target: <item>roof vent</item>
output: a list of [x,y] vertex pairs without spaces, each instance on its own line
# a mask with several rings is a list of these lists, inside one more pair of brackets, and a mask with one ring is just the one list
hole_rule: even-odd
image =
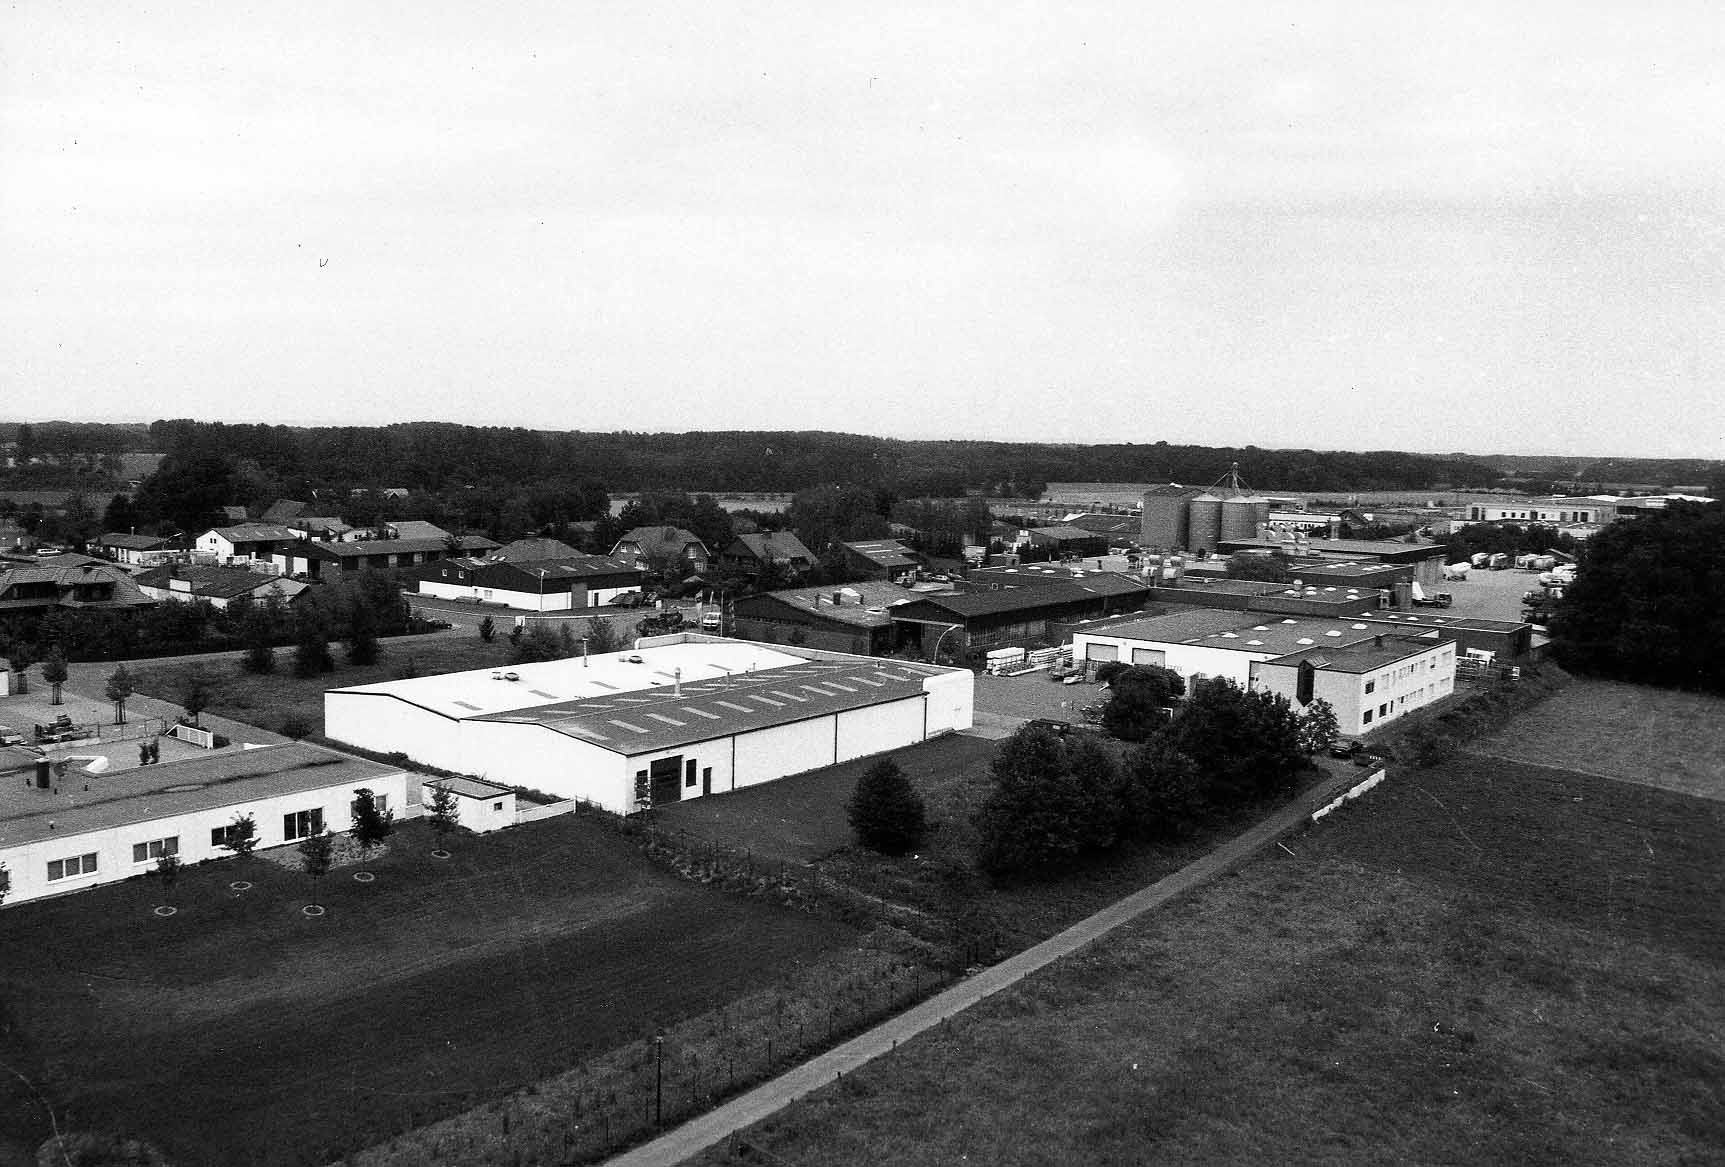
[[1235,639],[1239,638],[1237,633],[1224,631],[1221,635],[1224,638]]
[[1248,645],[1254,645],[1252,646],[1262,645],[1264,641],[1253,639],[1247,641]]
[[1337,630],[1329,630],[1324,634],[1329,637],[1339,637],[1343,634]]
[[1299,638],[1295,643],[1302,645],[1311,645],[1316,642],[1310,638]]
[[1281,623],[1284,625],[1292,625],[1299,623],[1295,620],[1291,619],[1285,619],[1279,623]]
[[1268,626],[1261,625],[1253,627],[1253,631],[1269,631]]

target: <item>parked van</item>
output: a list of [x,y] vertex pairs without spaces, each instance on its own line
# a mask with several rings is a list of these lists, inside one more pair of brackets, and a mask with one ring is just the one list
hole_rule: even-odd
[[700,628],[702,632],[718,634],[723,632],[723,618],[721,613],[716,610],[703,614],[700,620]]

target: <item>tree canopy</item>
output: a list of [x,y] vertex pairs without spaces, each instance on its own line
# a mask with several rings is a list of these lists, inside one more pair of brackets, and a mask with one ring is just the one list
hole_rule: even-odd
[[1592,537],[1581,552],[1577,577],[1558,604],[1550,626],[1553,650],[1562,664],[1576,671],[1644,683],[1725,692],[1725,504],[1676,503],[1670,508],[1613,524]]

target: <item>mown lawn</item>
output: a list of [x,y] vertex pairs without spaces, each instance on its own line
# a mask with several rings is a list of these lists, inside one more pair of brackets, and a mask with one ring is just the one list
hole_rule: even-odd
[[776,982],[792,970],[855,943],[852,929],[678,880],[646,862],[630,841],[595,823],[566,816],[484,838],[458,837],[451,860],[434,860],[424,824],[404,826],[363,885],[340,867],[324,880],[322,920],[301,915],[311,887],[299,871],[259,858],[205,864],[186,870],[172,896],[179,913],[164,920],[151,912],[166,896],[153,880],[137,880],[4,910],[5,961],[0,964],[0,1062],[17,1073],[0,1076],[0,1149],[31,1150],[50,1132],[49,1104],[63,1126],[138,1134],[160,1145],[180,1167],[323,1163],[415,1124],[465,1110]]
[[1725,1126],[1725,805],[1598,778],[1468,757],[1435,770],[1403,774],[1224,882],[1116,934],[756,1127],[734,1145],[709,1152],[698,1163],[1103,1164],[1718,1164]]
[[293,649],[277,649],[277,670],[260,676],[243,671],[238,653],[225,660],[165,660],[132,670],[138,693],[180,703],[188,682],[195,674],[207,680],[212,701],[206,712],[278,732],[287,720],[299,718],[321,735],[323,726],[323,695],[327,690],[400,678],[498,666],[508,660],[511,646],[501,634],[488,644],[475,635],[450,634],[393,638],[382,641],[383,653],[376,665],[355,666],[344,661],[341,644],[331,644],[337,668],[318,677],[302,679],[292,676]]
[[1507,759],[1574,769],[1717,799],[1725,799],[1725,698],[1701,693],[1688,693],[1608,681],[1579,679],[1504,730],[1473,746],[1477,751]]

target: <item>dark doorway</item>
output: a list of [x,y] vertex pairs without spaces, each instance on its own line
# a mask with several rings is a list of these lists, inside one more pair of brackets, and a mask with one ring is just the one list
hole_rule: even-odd
[[681,800],[683,763],[681,755],[654,761],[650,765],[650,787],[652,804],[656,806]]

